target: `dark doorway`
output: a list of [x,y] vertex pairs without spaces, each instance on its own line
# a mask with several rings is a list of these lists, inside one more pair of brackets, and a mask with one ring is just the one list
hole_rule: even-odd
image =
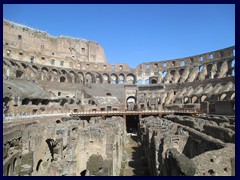
[[156,79],[152,79],[151,83],[153,84],[157,84],[157,80]]
[[83,170],[80,174],[80,176],[85,176],[86,174],[86,170]]
[[139,116],[131,115],[127,116],[126,117],[126,125],[127,133],[135,133],[133,134],[137,133],[138,126],[139,122]]

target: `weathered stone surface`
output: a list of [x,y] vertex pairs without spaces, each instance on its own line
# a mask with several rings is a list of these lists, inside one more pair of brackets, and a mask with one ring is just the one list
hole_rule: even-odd
[[[235,157],[234,153],[235,133],[235,46],[194,56],[171,60],[142,63],[133,69],[126,64],[108,64],[106,60],[104,50],[97,42],[61,36],[53,37],[44,32],[8,21],[3,19],[3,153],[3,175],[29,175],[84,176],[117,175],[124,174],[122,165],[128,163],[133,166],[143,161],[145,166],[135,169],[136,174],[147,175],[235,175]],[[137,137],[136,143],[131,143],[136,148],[141,148],[131,153],[144,152],[139,161],[122,152],[128,145],[127,131],[133,137]],[[209,169],[212,162],[207,161],[213,159],[216,154],[218,158],[216,168]],[[228,164],[221,163],[223,159]],[[128,159],[136,161],[130,163]],[[168,152],[172,155],[167,156]]]

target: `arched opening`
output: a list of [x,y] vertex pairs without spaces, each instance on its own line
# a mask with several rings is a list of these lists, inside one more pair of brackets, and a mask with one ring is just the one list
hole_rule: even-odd
[[45,67],[43,67],[42,70],[43,73],[48,73],[49,70]]
[[118,80],[117,75],[116,74],[112,74],[111,77],[111,84],[117,84]]
[[205,95],[204,94],[201,98],[201,102],[204,102],[206,100],[207,96]]
[[72,100],[71,98],[69,101],[69,104],[73,104],[74,102],[73,98]]
[[37,113],[38,109],[33,109],[32,112],[33,116],[34,115]]
[[63,105],[68,101],[66,99],[62,99],[61,103],[60,104],[61,106],[65,106]]
[[167,74],[167,72],[165,70],[163,73],[163,78],[165,78]]
[[69,74],[71,78],[71,81],[69,82],[76,83],[76,78],[77,80],[75,73],[76,72],[70,71]]
[[127,84],[135,84],[135,75],[133,74],[128,74],[126,77]]
[[23,74],[23,72],[19,70],[16,70],[16,78],[21,78]]
[[221,102],[223,99],[224,101],[227,95],[226,94],[222,94],[220,98]]
[[59,124],[62,122],[60,120],[56,120],[56,123]]
[[23,63],[21,63],[21,64],[24,69],[28,68],[26,67],[28,66]]
[[86,174],[87,170],[83,170],[80,174],[80,176],[86,176]]
[[149,82],[149,79],[146,79],[145,81],[145,85],[146,83],[148,86]]
[[197,103],[198,98],[196,97],[198,96],[194,96],[193,98],[192,96],[192,103]]
[[203,68],[203,66],[200,66],[199,68],[199,72],[202,72]]
[[142,84],[142,80],[138,80],[138,85],[141,85]]
[[84,84],[85,83],[84,78],[84,76],[82,72],[78,72],[79,82],[79,83]]
[[104,84],[108,84],[109,82],[109,78],[108,74],[106,74],[104,73],[102,77],[103,77],[103,82]]
[[3,101],[5,106],[7,105],[10,100],[10,98],[8,97],[4,97]]
[[182,59],[181,64],[182,67],[185,66],[185,61],[183,60]]
[[67,79],[63,76],[60,77],[60,82],[65,82],[66,80]]
[[109,92],[107,92],[106,94],[107,96],[111,96],[113,95]]
[[187,97],[184,98],[184,103],[188,103],[189,98]]
[[45,143],[46,142],[47,143],[50,153],[52,157],[53,160],[54,158],[54,153],[53,148],[54,140],[52,139],[46,139]]
[[127,133],[130,133],[137,134],[137,132],[139,121],[139,116],[131,115],[127,115],[126,118],[126,127]]
[[180,69],[179,72],[180,76],[183,74],[184,70],[185,69]]
[[231,95],[230,100],[234,100],[235,98],[235,92]]
[[33,105],[39,105],[39,104],[41,101],[41,99],[33,99],[31,100]]
[[59,72],[55,69],[52,69],[53,74],[57,75],[58,73]]
[[48,105],[50,101],[47,99],[43,99],[45,100],[42,100],[41,104],[42,102],[42,105]]
[[31,67],[36,70],[37,71],[38,71],[38,67],[34,65]]
[[168,65],[165,63],[163,63],[163,67],[166,67]]
[[39,170],[40,166],[42,162],[42,159],[40,159],[37,164],[36,169],[37,173]]
[[22,105],[28,105],[28,104],[30,101],[30,99],[26,98],[24,100],[23,98]]
[[102,84],[103,82],[102,76],[99,74],[97,74],[96,77],[96,83],[98,84]]
[[119,84],[124,84],[124,80],[125,78],[124,74],[119,74],[119,78],[118,76],[119,80]]
[[157,84],[157,80],[156,79],[152,79],[151,84]]
[[87,73],[85,76],[86,83],[92,83],[93,82],[92,75],[91,73]]
[[212,59],[213,59],[213,54],[209,54],[209,58]]
[[136,97],[132,96],[129,96],[126,101],[127,106],[127,110],[132,111],[136,109]]

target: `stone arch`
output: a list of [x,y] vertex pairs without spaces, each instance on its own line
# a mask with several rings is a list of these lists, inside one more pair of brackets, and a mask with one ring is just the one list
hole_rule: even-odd
[[152,80],[151,78],[151,84],[157,84],[157,79],[153,78]]
[[62,69],[61,68],[61,72],[60,70],[61,74],[65,75],[66,74],[67,74],[66,70]]
[[188,97],[184,97],[184,102],[185,104],[189,102],[189,98]]
[[24,72],[20,70],[16,70],[16,78],[22,78],[22,77],[24,73]]
[[122,73],[120,73],[118,77],[119,83],[120,84],[124,84],[125,80],[125,75]]
[[58,77],[60,73],[57,69],[53,68],[54,69],[51,69],[50,73],[51,81],[58,81]]
[[221,68],[223,63],[222,61],[221,61],[217,63],[217,69],[219,72]]
[[93,83],[93,75],[89,72],[88,71],[85,75],[85,82],[88,83]]
[[102,75],[103,79],[103,83],[105,84],[109,84],[110,83],[110,79],[108,74],[106,73],[105,73]]
[[210,78],[211,74],[211,69],[212,71],[213,64],[211,63],[212,64],[207,64],[207,78]]
[[46,67],[42,67],[41,70],[43,73],[48,73],[49,71],[50,70]]
[[61,73],[56,69],[54,68],[50,70],[54,73],[53,74],[57,75]]
[[138,85],[142,85],[142,79],[139,79],[138,81]]
[[85,80],[84,75],[83,73],[79,71],[78,74],[78,83],[85,84]]
[[61,76],[60,78],[60,82],[66,82],[66,77],[65,76]]
[[28,98],[24,98],[22,101],[22,105],[28,105],[30,101],[30,99]]
[[69,70],[69,76],[70,76],[72,81],[70,82],[75,83],[77,82],[77,77],[75,72],[71,70],[70,72]]
[[7,105],[10,100],[10,98],[8,97],[4,97],[3,100],[5,107]]
[[183,60],[181,60],[181,65],[182,67],[185,66],[185,61]]
[[22,67],[25,69],[29,68],[28,67],[25,63],[21,63]]
[[163,71],[162,75],[164,79],[166,77],[167,73],[167,71]]
[[114,73],[112,73],[111,76],[111,84],[118,84],[118,76]]
[[80,176],[86,176],[87,172],[86,168],[85,170],[81,171]]
[[48,80],[49,73],[48,75],[48,73],[49,71],[47,67],[43,67],[41,68],[42,76],[42,80]]
[[198,97],[197,96],[193,96],[192,99],[192,103],[197,103],[198,101]]
[[128,96],[126,99],[127,109],[130,110],[134,110],[136,106],[136,97],[134,96]]
[[201,102],[204,102],[206,100],[207,96],[206,95],[202,95],[201,98]]
[[182,76],[182,75],[184,71],[184,69],[182,67],[179,71],[180,76]]
[[146,79],[145,82],[145,84],[149,84],[149,79]]
[[19,68],[21,67],[15,62],[11,61],[10,60],[11,65],[15,67],[15,66]]
[[103,83],[103,79],[101,74],[100,73],[96,73],[95,78],[96,80],[96,84],[102,84]]
[[227,94],[225,93],[221,95],[220,98],[221,101],[226,100]]
[[127,84],[135,84],[136,80],[136,78],[134,74],[133,73],[129,73],[128,75],[127,73],[126,80]]
[[202,64],[200,67],[199,65],[199,72],[201,73],[202,72],[204,68]]

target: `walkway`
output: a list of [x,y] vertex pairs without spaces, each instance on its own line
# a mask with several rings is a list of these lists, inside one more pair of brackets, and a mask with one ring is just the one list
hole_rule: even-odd
[[142,147],[142,146],[137,143],[137,136],[133,136],[131,137],[129,136],[131,135],[127,136],[127,141],[125,142],[128,142],[125,147],[124,150],[127,156],[127,163],[123,171],[123,176],[146,176],[147,174],[147,165],[145,161],[144,163],[144,153]]

